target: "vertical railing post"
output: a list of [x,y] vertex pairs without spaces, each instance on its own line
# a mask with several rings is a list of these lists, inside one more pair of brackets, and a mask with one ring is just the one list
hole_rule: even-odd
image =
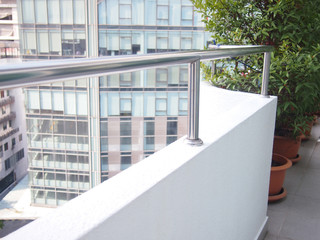
[[265,52],[264,55],[264,59],[263,74],[262,78],[261,95],[268,97],[268,89],[269,81],[270,69],[271,53],[269,52]]
[[217,61],[213,60],[211,62],[211,72],[213,78],[216,73],[216,62]]
[[189,77],[188,86],[189,84],[188,93],[188,129],[187,138],[186,140],[188,144],[198,146],[202,145],[203,143],[201,139],[199,139],[199,111],[200,79],[200,60],[199,60],[189,63]]

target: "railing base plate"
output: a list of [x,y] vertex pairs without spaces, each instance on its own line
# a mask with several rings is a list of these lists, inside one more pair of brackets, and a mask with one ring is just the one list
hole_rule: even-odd
[[199,139],[189,139],[187,138],[183,141],[186,143],[193,146],[199,146],[203,145],[203,141],[202,140],[198,138]]

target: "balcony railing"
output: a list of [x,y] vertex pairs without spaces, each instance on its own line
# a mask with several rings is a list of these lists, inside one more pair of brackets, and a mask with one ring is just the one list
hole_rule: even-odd
[[4,123],[5,122],[9,121],[16,118],[16,113],[14,112],[9,112],[11,113],[0,116],[0,124]]
[[[207,51],[181,52],[161,54],[126,56],[92,59],[79,59],[44,62],[30,62],[17,65],[0,67],[0,88],[25,87],[71,79],[97,76],[185,63],[189,64],[189,115],[188,140],[193,145],[202,145],[199,136],[199,121],[203,127],[201,133],[205,144],[196,148],[188,145],[179,140],[139,163],[55,210],[51,215],[37,220],[8,236],[8,239],[104,239],[124,240],[129,239],[208,239],[241,240],[262,239],[267,220],[266,212],[276,103],[276,98],[270,98],[249,94],[231,92],[203,85],[201,95],[201,119],[199,120],[200,61],[233,57],[250,54],[265,53],[265,60],[261,95],[267,96],[268,81],[271,46],[239,46],[237,47],[223,47]],[[221,106],[212,106],[213,102]]]
[[15,100],[13,96],[7,96],[7,97],[0,99],[0,107],[2,107],[6,105],[8,105],[14,102],[14,100]]
[[6,130],[1,132],[0,137],[0,142],[16,133],[19,132],[19,128],[9,128]]
[[197,51],[179,52],[156,54],[108,57],[85,59],[79,59],[39,62],[31,62],[20,64],[0,67],[0,87],[6,88],[23,87],[49,83],[77,78],[91,77],[132,71],[153,68],[182,64],[188,64],[189,68],[188,117],[188,125],[187,142],[192,145],[201,145],[202,141],[199,137],[199,95],[200,73],[200,61],[228,58],[252,54],[265,53],[261,91],[261,95],[268,96],[269,69],[270,65],[270,53],[274,48],[271,46],[230,46],[220,47],[211,50]]

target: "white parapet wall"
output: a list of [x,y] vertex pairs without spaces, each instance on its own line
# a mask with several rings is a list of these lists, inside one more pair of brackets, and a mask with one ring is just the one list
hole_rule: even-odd
[[201,86],[200,111],[200,138],[204,141],[204,146],[194,147],[188,145],[181,139],[89,191],[59,208],[52,213],[31,223],[10,235],[5,239],[64,239],[150,240],[251,240],[258,238],[266,222],[267,201],[276,105],[276,98],[272,97],[268,98],[258,95],[227,91],[208,86],[204,82]]

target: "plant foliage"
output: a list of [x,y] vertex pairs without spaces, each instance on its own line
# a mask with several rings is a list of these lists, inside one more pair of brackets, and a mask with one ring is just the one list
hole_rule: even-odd
[[[301,133],[301,129],[305,130],[307,126],[306,121],[310,120],[310,115],[319,110],[320,96],[320,61],[320,0],[314,0],[192,0],[195,7],[201,13],[207,30],[212,33],[212,37],[217,43],[227,45],[272,45],[276,48],[272,54],[270,72],[269,94],[278,96],[278,101],[276,125],[276,134],[297,136]],[[252,55],[237,59],[232,63],[224,61],[220,64],[230,66],[219,71],[215,75],[211,75],[211,68],[206,65],[202,65],[206,79],[210,81],[217,86],[229,89],[252,92],[258,92],[260,87],[261,72],[263,65],[263,55]],[[246,66],[252,67],[239,68],[238,61],[244,62]]]

